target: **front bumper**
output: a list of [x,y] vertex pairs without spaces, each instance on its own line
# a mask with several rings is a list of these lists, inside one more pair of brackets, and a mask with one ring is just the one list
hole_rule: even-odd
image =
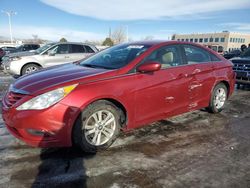
[[[18,111],[14,108],[7,108],[3,102],[2,113],[3,119],[9,132],[17,138],[23,141],[29,145],[39,147],[68,147],[72,145],[71,134],[73,125],[75,121],[78,116],[79,112],[77,108],[67,106],[63,104],[58,103],[50,108],[43,110],[34,110]],[[31,130],[29,129],[35,130],[42,131],[46,134],[42,135],[36,135],[32,134],[27,130]]]

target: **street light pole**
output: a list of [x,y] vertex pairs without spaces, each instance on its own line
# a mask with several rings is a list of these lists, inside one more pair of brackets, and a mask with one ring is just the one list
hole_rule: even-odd
[[17,13],[13,11],[3,11],[2,9],[2,13],[4,13],[8,16],[9,28],[10,35],[11,45],[13,42],[12,32],[11,17],[12,15],[16,15]]

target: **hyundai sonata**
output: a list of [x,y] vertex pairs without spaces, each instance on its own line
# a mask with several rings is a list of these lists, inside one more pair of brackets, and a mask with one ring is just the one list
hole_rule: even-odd
[[2,100],[2,115],[8,130],[16,137],[33,146],[46,147],[67,147],[76,144],[84,151],[91,152],[106,148],[112,144],[121,130],[124,131],[142,126],[158,120],[198,109],[205,108],[211,112],[216,113],[222,110],[228,97],[233,93],[235,81],[235,74],[232,69],[232,63],[206,47],[191,43],[172,41],[148,41],[123,44],[115,46],[100,52],[88,58],[78,62],[55,67],[39,71],[19,78],[12,84]]

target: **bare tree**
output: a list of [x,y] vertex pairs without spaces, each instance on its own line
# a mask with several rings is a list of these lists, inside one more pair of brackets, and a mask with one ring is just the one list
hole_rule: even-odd
[[114,44],[119,44],[125,42],[127,37],[126,34],[127,36],[126,32],[126,28],[121,26],[121,27],[116,28],[114,32],[113,32],[111,37],[114,42]]

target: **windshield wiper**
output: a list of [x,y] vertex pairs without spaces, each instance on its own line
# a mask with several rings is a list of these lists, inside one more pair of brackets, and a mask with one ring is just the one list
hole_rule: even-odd
[[97,68],[108,69],[112,69],[114,68],[107,67],[100,65],[86,64],[80,64],[83,66],[93,68]]

